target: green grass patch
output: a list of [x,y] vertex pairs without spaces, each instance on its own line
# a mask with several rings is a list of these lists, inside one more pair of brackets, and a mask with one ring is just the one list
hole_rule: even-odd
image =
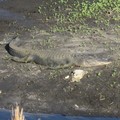
[[90,2],[89,0],[51,0],[43,0],[41,4],[38,9],[38,12],[42,15],[44,15],[44,19],[46,22],[50,22],[51,20],[54,24],[54,27],[52,27],[53,31],[72,31],[76,32],[77,31],[83,27],[90,26],[108,26],[112,23],[118,23],[120,20],[120,0],[94,0]]

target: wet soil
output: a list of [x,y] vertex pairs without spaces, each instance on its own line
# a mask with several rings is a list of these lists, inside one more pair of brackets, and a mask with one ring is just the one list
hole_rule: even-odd
[[[1,53],[0,62],[0,108],[4,108],[11,109],[12,105],[17,102],[23,107],[25,112],[42,113],[57,113],[67,115],[92,115],[96,116],[100,115],[105,116],[120,116],[120,52],[120,29],[115,27],[114,25],[111,25],[109,29],[101,30],[98,28],[90,29],[92,30],[85,33],[79,33],[75,34],[69,33],[54,33],[48,32],[50,24],[43,24],[41,17],[37,11],[36,7],[37,8],[41,2],[41,0],[28,0],[24,1],[14,0],[0,2],[0,42],[10,41],[14,36],[18,35],[23,43],[21,47],[40,50],[41,49],[51,49],[60,50],[64,49],[84,54],[97,54],[99,58],[112,59],[112,63],[108,65],[99,67],[86,68],[82,67],[73,67],[65,69],[57,69],[53,70],[47,69],[43,66],[37,65],[33,63],[18,63],[10,59],[11,56],[8,53],[5,48],[5,45],[0,45],[0,55]],[[66,75],[71,75],[71,72],[76,69],[80,69],[87,70],[88,74],[83,77],[79,82],[71,82],[71,76],[69,79],[65,79]],[[9,14],[6,16],[2,13]]]

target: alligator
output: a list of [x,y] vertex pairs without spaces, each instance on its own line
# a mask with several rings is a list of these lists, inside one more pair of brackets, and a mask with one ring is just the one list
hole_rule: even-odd
[[17,62],[24,62],[22,63],[34,62],[34,63],[46,66],[49,68],[64,68],[72,66],[76,66],[89,67],[95,66],[106,65],[111,63],[111,61],[102,60],[93,58],[90,55],[89,59],[84,57],[84,55],[78,55],[75,53],[71,52],[68,50],[57,50],[53,49],[45,50],[36,50],[24,48],[19,47],[21,46],[21,42],[19,38],[17,37],[16,36],[8,45],[8,51],[10,55],[15,56],[11,59]]

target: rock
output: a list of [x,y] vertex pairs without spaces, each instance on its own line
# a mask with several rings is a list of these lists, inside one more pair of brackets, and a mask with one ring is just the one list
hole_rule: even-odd
[[70,77],[68,74],[65,78],[65,79],[69,79]]
[[84,75],[88,73],[89,72],[79,69],[75,70],[72,72],[72,81],[70,82],[78,82],[82,79]]

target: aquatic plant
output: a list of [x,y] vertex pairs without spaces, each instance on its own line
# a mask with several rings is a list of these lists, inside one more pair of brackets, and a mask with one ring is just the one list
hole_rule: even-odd
[[20,107],[17,103],[14,109],[12,109],[12,115],[11,120],[25,120],[25,118],[23,114],[23,108],[20,109]]

